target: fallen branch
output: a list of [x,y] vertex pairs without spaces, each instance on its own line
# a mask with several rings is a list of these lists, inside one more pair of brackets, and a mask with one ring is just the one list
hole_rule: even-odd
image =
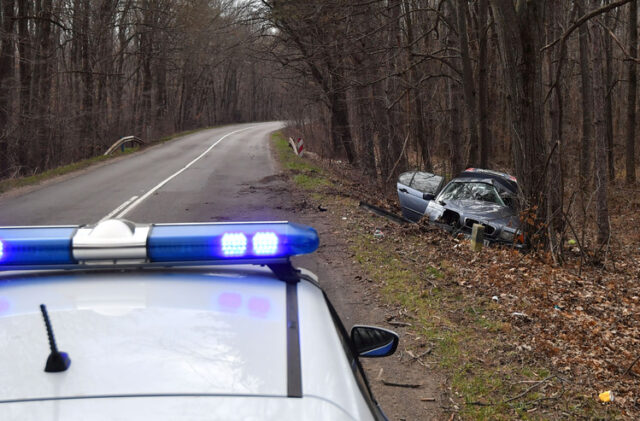
[[465,403],[468,405],[483,406],[492,406],[496,404],[492,403],[486,403],[478,401],[472,401],[474,402],[469,402]]
[[625,371],[622,376],[624,376],[628,374],[632,368],[640,359],[640,354]]
[[432,352],[432,348],[428,348],[427,350],[417,356],[412,356],[412,357],[414,360],[419,359],[431,353]]
[[399,327],[403,327],[412,326],[411,323],[401,322],[388,321],[387,323],[393,326]]
[[392,213],[386,210],[374,205],[361,201],[360,200],[359,207],[366,209],[373,213],[386,218],[395,223],[399,225],[405,225],[408,221],[403,218]]
[[529,392],[543,384],[549,380],[557,376],[551,375],[542,380],[541,380],[530,387],[523,392],[511,398],[504,401],[503,402],[503,403],[507,403],[515,400],[527,395]]
[[397,387],[410,388],[418,388],[422,386],[422,384],[416,384],[400,383],[390,382],[383,379],[382,378],[382,383],[387,386]]

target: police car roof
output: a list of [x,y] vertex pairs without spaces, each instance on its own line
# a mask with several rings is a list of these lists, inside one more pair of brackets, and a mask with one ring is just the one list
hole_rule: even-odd
[[[290,418],[357,419],[371,417],[363,409],[362,397],[353,393],[358,388],[352,375],[335,375],[351,372],[321,290],[312,282],[304,280],[296,284],[299,318],[302,399],[288,399],[287,322],[287,283],[278,280],[269,269],[252,266],[225,266],[190,270],[96,271],[0,274],[0,390],[0,419],[47,419],[54,411],[63,419],[111,419],[117,418],[138,419],[263,419]],[[46,303],[59,349],[69,353],[72,362],[68,371],[53,374],[42,371],[50,350],[39,306]]]

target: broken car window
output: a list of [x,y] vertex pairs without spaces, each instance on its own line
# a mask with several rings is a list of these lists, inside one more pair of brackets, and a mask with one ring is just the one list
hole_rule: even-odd
[[450,184],[438,199],[446,202],[448,200],[474,200],[498,204],[505,207],[505,204],[499,195],[494,186],[486,183],[474,182],[455,182]]
[[442,182],[443,178],[440,176],[425,172],[408,172],[400,175],[399,180],[400,183],[424,193],[436,193]]

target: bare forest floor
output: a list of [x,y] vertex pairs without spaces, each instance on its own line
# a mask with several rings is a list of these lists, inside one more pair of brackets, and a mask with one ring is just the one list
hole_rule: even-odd
[[[604,266],[584,263],[577,247],[568,244],[565,264],[559,267],[544,253],[523,254],[509,249],[485,248],[479,253],[471,252],[468,241],[423,224],[398,225],[358,207],[361,199],[400,214],[395,194],[384,195],[374,186],[364,185],[362,175],[343,165],[306,157],[296,158],[281,137],[275,136],[275,147],[293,188],[305,197],[304,212],[332,228],[321,231],[321,244],[331,244],[320,252],[333,254],[349,261],[349,288],[359,289],[360,300],[374,303],[388,326],[401,332],[402,342],[392,363],[401,366],[404,379],[394,379],[405,387],[388,385],[383,367],[365,362],[374,392],[391,419],[640,419],[640,340],[640,191],[611,186],[612,239]],[[613,402],[601,403],[598,394],[611,389],[615,397]]]

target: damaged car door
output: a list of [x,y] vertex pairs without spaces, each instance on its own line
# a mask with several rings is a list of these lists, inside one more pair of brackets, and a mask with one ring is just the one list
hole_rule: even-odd
[[412,222],[418,222],[424,214],[428,204],[436,195],[442,187],[444,182],[444,178],[440,176],[426,172],[414,171],[409,171],[400,175],[397,184],[397,191],[404,218]]

